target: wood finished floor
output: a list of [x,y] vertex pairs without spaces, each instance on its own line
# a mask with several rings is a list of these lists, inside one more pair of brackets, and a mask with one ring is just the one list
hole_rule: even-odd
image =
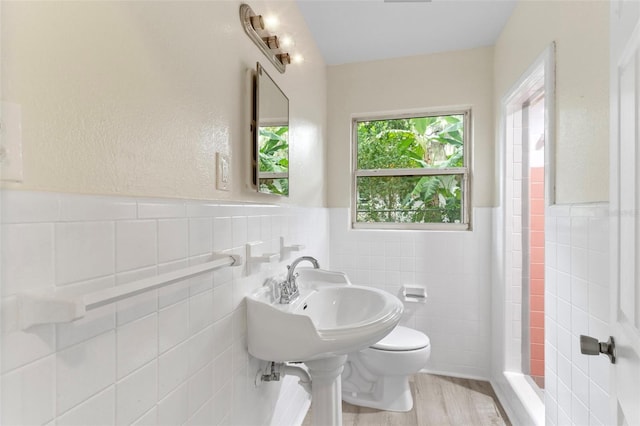
[[[389,412],[368,408],[356,406],[343,402],[343,426],[442,426],[446,425],[463,426],[489,425],[494,426],[511,425],[490,384],[484,381],[457,378],[427,374],[416,374],[411,381],[411,388],[414,398],[414,406],[412,410],[405,413]],[[301,426],[322,426],[312,424],[312,407]]]

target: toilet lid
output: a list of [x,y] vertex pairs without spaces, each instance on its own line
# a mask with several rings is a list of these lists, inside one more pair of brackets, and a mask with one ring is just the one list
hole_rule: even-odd
[[422,332],[402,326],[397,326],[393,331],[381,340],[371,346],[371,348],[390,351],[403,351],[414,350],[424,348],[430,345],[430,339]]

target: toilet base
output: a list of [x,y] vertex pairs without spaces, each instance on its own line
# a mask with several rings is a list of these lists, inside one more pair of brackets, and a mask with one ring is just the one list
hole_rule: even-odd
[[343,390],[342,395],[342,400],[348,403],[355,405],[388,411],[403,412],[409,412],[413,407],[413,399],[410,388],[408,376],[388,376],[377,382],[372,393],[358,392],[348,392]]

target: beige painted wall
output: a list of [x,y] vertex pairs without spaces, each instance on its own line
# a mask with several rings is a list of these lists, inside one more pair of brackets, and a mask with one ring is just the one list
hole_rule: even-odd
[[473,153],[472,158],[472,205],[477,206],[491,206],[493,193],[493,122],[492,86],[493,76],[493,48],[483,48],[379,61],[341,65],[328,67],[328,153],[327,157],[328,171],[328,201],[330,207],[349,207],[351,182],[351,120],[353,115],[429,110],[440,107],[471,106],[473,123],[472,134]]
[[[276,12],[283,28],[295,38],[297,47],[307,60],[301,65],[291,65],[284,75],[279,73],[244,33],[239,20],[239,1],[167,2],[2,2],[2,100],[22,105],[24,183],[3,185],[19,189],[84,193],[293,203],[298,205],[321,206],[325,204],[325,183],[326,67],[294,1],[251,2],[256,13]],[[291,123],[291,197],[287,199],[256,194],[249,187],[250,135],[249,131],[251,86],[248,70],[254,69],[257,61],[261,62],[290,99]],[[232,192],[215,190],[215,154],[218,150],[232,156]]]
[[496,120],[500,118],[500,101],[525,71],[552,42],[556,43],[556,203],[565,203],[608,201],[609,77],[608,71],[609,53],[609,1],[554,1],[520,1],[495,45],[495,72]]

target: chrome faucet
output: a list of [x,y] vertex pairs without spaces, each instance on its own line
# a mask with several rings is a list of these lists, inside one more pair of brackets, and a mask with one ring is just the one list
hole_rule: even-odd
[[299,295],[299,290],[296,279],[298,275],[295,271],[295,269],[300,262],[305,261],[309,261],[315,269],[319,269],[319,264],[317,260],[310,256],[303,256],[294,260],[291,265],[287,265],[288,271],[286,280],[280,284],[280,299],[279,303],[284,304],[288,304],[295,300]]

